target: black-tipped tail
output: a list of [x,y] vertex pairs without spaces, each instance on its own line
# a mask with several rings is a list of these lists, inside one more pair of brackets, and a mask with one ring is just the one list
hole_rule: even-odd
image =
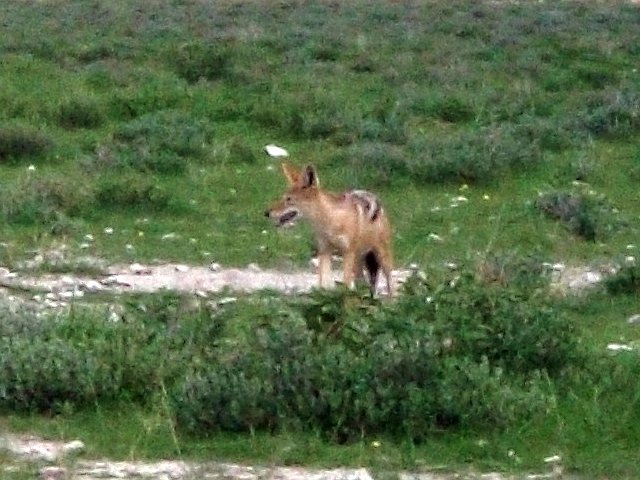
[[365,256],[365,266],[369,276],[369,281],[371,294],[373,297],[376,293],[376,288],[378,276],[380,268],[380,263],[374,251],[369,251]]

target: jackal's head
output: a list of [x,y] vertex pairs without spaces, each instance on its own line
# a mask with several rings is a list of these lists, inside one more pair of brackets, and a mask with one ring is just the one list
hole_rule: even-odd
[[285,227],[292,226],[300,218],[314,211],[318,204],[319,190],[319,184],[316,172],[313,166],[309,165],[299,170],[283,162],[282,169],[288,183],[288,188],[280,200],[273,203],[267,211],[265,211],[265,216],[270,218],[277,227]]

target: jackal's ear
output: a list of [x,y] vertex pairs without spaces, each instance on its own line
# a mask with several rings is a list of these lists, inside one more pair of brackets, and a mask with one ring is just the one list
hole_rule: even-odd
[[298,184],[300,181],[301,176],[299,171],[298,171],[288,163],[282,163],[281,165],[283,173],[286,178],[289,185],[292,186]]
[[305,188],[312,187],[319,187],[319,182],[315,168],[311,165],[307,165],[302,172],[302,186]]

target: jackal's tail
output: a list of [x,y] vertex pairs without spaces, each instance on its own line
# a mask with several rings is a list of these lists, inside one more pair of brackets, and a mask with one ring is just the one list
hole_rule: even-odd
[[381,267],[378,257],[375,252],[372,250],[365,255],[364,259],[365,267],[368,273],[370,290],[373,297],[376,293],[376,288],[379,271]]

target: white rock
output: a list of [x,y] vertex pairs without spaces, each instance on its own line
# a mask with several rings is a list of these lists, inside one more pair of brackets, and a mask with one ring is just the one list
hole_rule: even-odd
[[613,352],[622,351],[631,351],[634,349],[630,346],[625,344],[611,343],[607,345],[607,349],[610,351],[615,351]]
[[60,280],[63,285],[67,286],[71,286],[75,285],[76,282],[75,281],[72,277],[68,276],[62,276]]
[[86,234],[84,237],[85,240],[90,242],[93,241],[94,241],[94,236],[91,234]]
[[444,241],[443,240],[441,236],[435,233],[431,233],[428,235],[428,239],[432,241],[440,243]]
[[63,445],[61,449],[64,454],[76,454],[85,450],[86,446],[81,440],[75,440],[70,442]]
[[634,314],[627,319],[627,323],[634,325],[640,325],[640,314]]
[[79,298],[84,296],[84,292],[81,290],[74,290],[70,291],[62,291],[58,293],[59,298],[67,300],[68,299]]
[[564,264],[560,263],[554,263],[551,268],[555,271],[561,272],[565,270],[566,268],[566,266]]
[[174,232],[170,232],[161,236],[161,240],[174,240],[180,238],[180,235]]
[[289,153],[283,148],[273,144],[269,144],[264,147],[264,149],[267,154],[268,155],[273,158],[277,158],[288,157]]
[[103,231],[105,234],[110,235],[114,233],[114,229],[111,227],[105,227]]
[[103,285],[99,282],[95,280],[85,280],[87,281],[83,281],[80,285],[81,288],[89,292],[98,292],[103,290],[104,289]]
[[9,275],[10,274],[10,270],[4,267],[0,267],[0,277],[5,277]]
[[133,273],[137,275],[149,274],[151,272],[150,268],[147,267],[138,263],[134,263],[129,266],[129,270]]
[[561,456],[559,455],[555,455],[547,457],[542,460],[546,463],[556,463],[561,461]]
[[219,299],[217,302],[217,304],[221,306],[224,305],[237,302],[237,298],[235,297],[226,297]]
[[255,263],[250,263],[247,267],[248,270],[255,273],[256,272],[260,272],[261,270],[261,268]]
[[186,272],[190,269],[189,268],[187,265],[176,265],[175,268],[176,271],[182,273]]
[[209,266],[209,270],[210,270],[213,272],[219,272],[222,268],[222,267],[219,263],[215,262],[212,262]]

